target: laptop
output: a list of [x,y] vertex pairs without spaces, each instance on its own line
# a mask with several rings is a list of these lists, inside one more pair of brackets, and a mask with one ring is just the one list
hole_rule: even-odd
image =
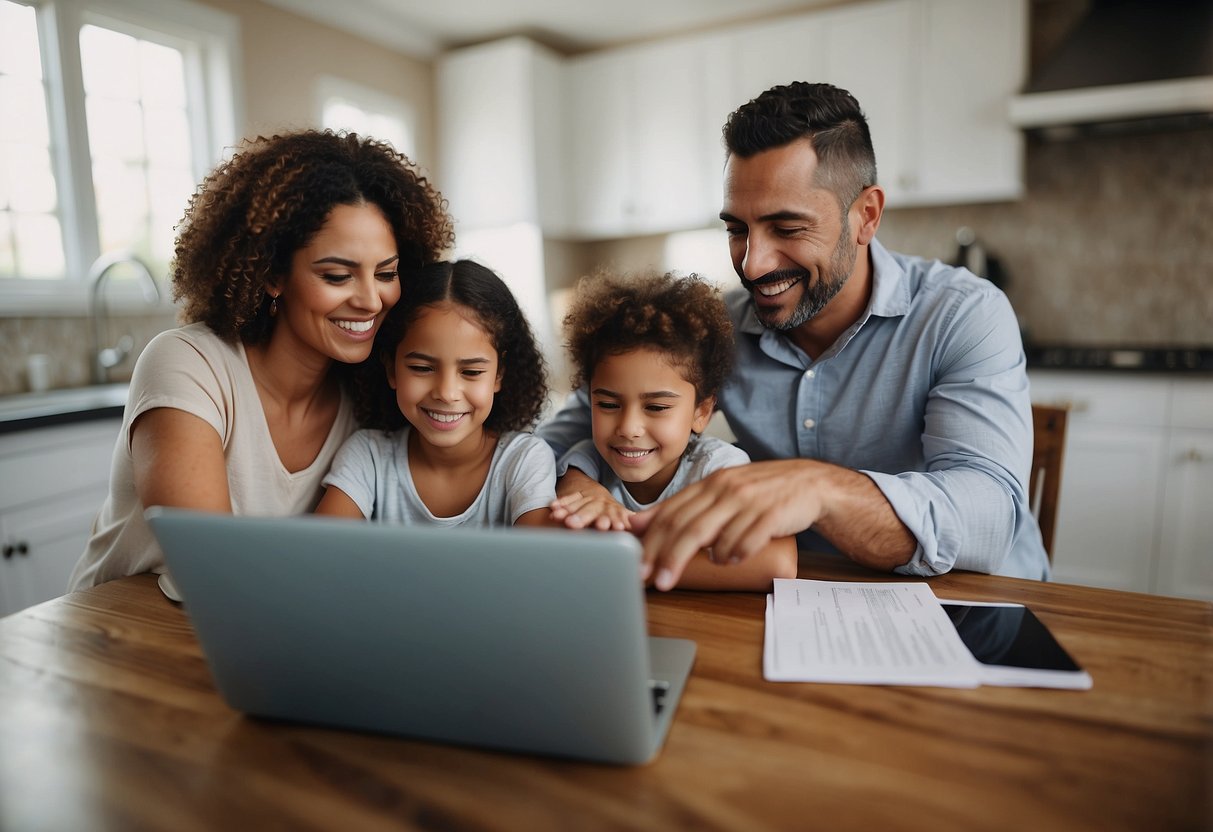
[[541,529],[433,528],[314,517],[267,518],[223,515],[155,507],[146,512],[222,696],[234,708],[250,715],[494,749],[623,764],[652,761],[662,746],[694,660],[694,641],[647,637],[638,540],[629,534]]

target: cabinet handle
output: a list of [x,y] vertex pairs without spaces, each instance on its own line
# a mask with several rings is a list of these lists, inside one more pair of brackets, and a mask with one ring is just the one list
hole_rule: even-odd
[[10,543],[5,544],[2,553],[5,560],[10,559],[15,555],[20,555],[24,556],[28,554],[29,550],[28,543],[23,541],[14,544]]

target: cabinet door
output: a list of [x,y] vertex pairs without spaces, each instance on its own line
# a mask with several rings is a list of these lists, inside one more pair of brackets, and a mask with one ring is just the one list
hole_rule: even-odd
[[118,418],[13,433],[0,436],[0,546],[10,550],[10,556],[0,559],[0,614],[6,614],[63,594],[71,571],[84,548],[93,519],[107,492],[111,457],[121,422]]
[[1068,431],[1053,558],[1055,581],[1143,592],[1150,591],[1151,565],[1157,550],[1158,509],[1165,442],[1161,430],[1100,426],[1085,428],[1080,425]]
[[1026,68],[1026,10],[1023,0],[926,0],[923,5],[920,94],[918,111],[917,170],[908,184],[907,199],[919,203],[942,203],[1019,198],[1022,194],[1023,133],[1010,123],[1007,113],[1010,98],[1019,91]]
[[570,95],[568,103],[569,122],[567,155],[572,164],[570,205],[577,235],[586,238],[624,236],[632,225],[636,207],[632,201],[631,162],[634,136],[631,127],[630,77],[630,52],[611,51],[575,59],[568,66],[567,84]]
[[849,7],[823,15],[826,81],[846,89],[856,97],[868,120],[876,157],[879,180],[887,192],[890,204],[895,207],[915,181],[914,161],[918,153],[914,106],[920,91],[916,70],[917,64],[918,20],[914,5],[906,0],[895,0]]
[[69,494],[23,510],[5,513],[4,546],[18,549],[17,553],[5,558],[4,571],[5,579],[14,578],[16,591],[6,590],[0,598],[0,615],[5,615],[64,594],[67,590],[68,579],[88,540],[92,522],[107,493],[105,487],[94,487]]
[[736,28],[730,38],[732,49],[733,80],[730,92],[733,102],[732,110],[771,87],[796,81],[815,82],[824,81],[826,72],[823,27],[818,17],[801,15]]
[[459,231],[501,227],[519,223],[538,223],[554,234],[562,233],[567,223],[562,104],[564,95],[560,57],[525,38],[516,37],[448,53],[436,63],[436,112],[440,149],[439,185],[449,202]]
[[1155,591],[1162,594],[1189,597],[1213,601],[1213,430],[1191,430],[1174,430],[1169,443],[1167,477],[1164,493],[1162,530]]
[[634,52],[632,68],[635,142],[633,197],[635,233],[648,233],[700,227],[720,210],[712,211],[707,183],[702,176],[706,151],[710,144],[702,83],[706,56],[695,41],[682,39],[643,47]]

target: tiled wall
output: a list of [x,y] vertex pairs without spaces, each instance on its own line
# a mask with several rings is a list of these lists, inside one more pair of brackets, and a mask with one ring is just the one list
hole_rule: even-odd
[[964,224],[976,230],[990,251],[998,255],[1010,276],[1006,289],[1032,341],[1047,343],[1213,346],[1213,130],[1213,126],[1190,130],[1051,141],[1029,138],[1026,156],[1026,198],[1010,203],[887,211],[878,236],[888,248],[950,260],[955,251],[954,230]]
[[[91,334],[88,319],[67,317],[39,318],[0,318],[0,395],[26,392],[30,389],[28,371],[29,355],[43,354],[50,356],[50,387],[55,388],[80,386],[90,383]],[[135,341],[133,355],[111,370],[109,376],[112,381],[124,381],[129,379],[134,357],[155,334],[176,324],[172,313],[150,316],[112,316],[107,331],[102,333],[103,347],[114,346],[123,335],[129,333]]]

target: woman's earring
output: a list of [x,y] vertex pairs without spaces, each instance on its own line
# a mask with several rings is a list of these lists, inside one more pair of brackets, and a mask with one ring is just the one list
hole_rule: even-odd
[[279,296],[272,296],[269,308],[269,314],[271,318],[278,314],[279,306]]

